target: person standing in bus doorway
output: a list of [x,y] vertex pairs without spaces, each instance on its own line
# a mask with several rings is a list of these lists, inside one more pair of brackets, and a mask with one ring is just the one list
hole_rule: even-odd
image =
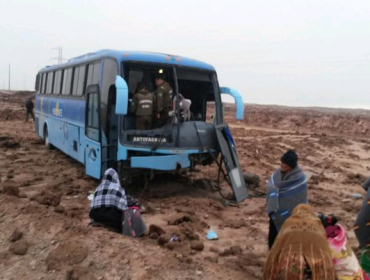
[[32,97],[30,97],[26,103],[25,106],[27,111],[26,116],[26,122],[28,122],[28,118],[30,114],[31,115],[33,120],[34,121],[35,121],[35,117],[33,112],[34,106],[34,104],[32,100]]
[[154,94],[156,102],[155,111],[155,127],[161,127],[167,124],[170,118],[169,113],[171,107],[172,99],[172,89],[168,83],[164,80],[164,75],[162,74],[157,74],[155,79],[155,83],[157,87],[157,88]]
[[152,125],[153,113],[154,96],[147,91],[144,83],[140,81],[137,85],[138,92],[135,94],[131,103],[130,112],[136,115],[136,129],[141,130],[146,130],[151,129]]

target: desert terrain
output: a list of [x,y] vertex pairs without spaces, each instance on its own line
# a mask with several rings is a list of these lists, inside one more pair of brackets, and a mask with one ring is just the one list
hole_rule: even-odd
[[[200,179],[217,180],[217,165],[205,167],[199,171],[182,176],[169,175],[156,177],[143,192],[143,186],[127,187],[130,194],[140,198],[147,211],[142,215],[148,227],[155,224],[165,231],[165,237],[175,236],[182,241],[163,244],[154,234],[138,239],[126,237],[103,228],[89,226],[89,192],[95,190],[99,182],[86,176],[82,165],[57,150],[47,150],[34,131],[33,121],[25,122],[25,110],[24,103],[34,92],[0,92],[0,279],[101,280],[129,279],[133,280],[164,279],[246,279],[250,280],[259,279],[267,254],[267,240],[268,220],[265,209],[265,199],[251,192],[251,197],[238,205],[225,207],[218,192],[213,192],[203,184],[199,183]],[[351,196],[356,193],[365,194],[360,185],[370,173],[370,111],[316,108],[295,108],[276,106],[246,105],[243,122],[234,121],[234,107],[227,105],[225,118],[230,124],[243,171],[259,175],[261,179],[259,190],[264,192],[264,186],[273,171],[278,167],[280,156],[289,148],[295,149],[300,157],[299,162],[304,171],[312,175],[309,181],[309,200],[315,211],[338,216],[342,225],[347,229],[350,243],[356,251],[358,246],[352,227],[362,201]],[[176,225],[167,225],[174,216],[187,216],[186,221]],[[218,240],[210,241],[205,238],[209,229],[213,229],[218,234]],[[222,191],[226,194],[231,190],[223,183]]]

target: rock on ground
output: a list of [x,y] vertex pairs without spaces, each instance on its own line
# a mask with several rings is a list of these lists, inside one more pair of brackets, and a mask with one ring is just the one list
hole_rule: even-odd
[[16,228],[10,237],[9,240],[11,242],[15,242],[21,239],[23,235],[23,233],[17,229]]
[[19,187],[15,186],[14,186],[7,185],[3,186],[3,193],[9,195],[18,197],[19,195]]
[[28,244],[27,242],[23,240],[19,240],[14,243],[11,244],[9,248],[9,251],[13,252],[16,255],[25,255],[28,249]]

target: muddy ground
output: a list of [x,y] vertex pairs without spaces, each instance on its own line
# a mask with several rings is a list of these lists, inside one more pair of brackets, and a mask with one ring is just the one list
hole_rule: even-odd
[[[85,176],[83,166],[57,150],[46,150],[34,130],[33,122],[24,123],[25,112],[24,104],[31,92],[14,93],[0,92],[0,195],[0,279],[190,279],[259,279],[267,254],[267,236],[268,220],[266,216],[264,198],[252,197],[236,207],[224,207],[218,193],[202,187],[197,183],[198,179],[207,178],[214,181],[217,177],[217,166],[202,168],[201,172],[192,173],[182,177],[169,175],[156,178],[143,193],[141,188],[132,190],[132,194],[140,196],[148,211],[142,215],[147,225],[156,225],[166,232],[163,239],[155,239],[156,234],[139,239],[128,238],[104,229],[89,226],[88,210],[89,202],[87,195],[97,187],[98,182]],[[246,108],[245,122],[233,122],[231,125],[243,170],[261,176],[260,190],[264,190],[264,183],[278,165],[281,154],[289,148],[294,148],[300,156],[300,163],[305,171],[313,174],[309,182],[309,199],[315,210],[328,214],[335,213],[347,230],[351,245],[356,249],[358,245],[351,228],[362,201],[350,197],[352,193],[364,193],[359,184],[370,174],[370,140],[368,140],[369,113],[365,111],[284,108],[273,106],[260,106],[254,105]],[[188,220],[177,225],[168,225],[168,220],[173,219],[173,215],[186,216]],[[206,241],[205,234],[212,228],[220,238],[216,241]],[[165,246],[158,243],[176,235],[182,242],[171,242]],[[233,113],[231,108],[226,110],[227,118],[231,120]],[[223,184],[223,193],[229,193],[228,189]],[[21,233],[13,233],[17,228]]]

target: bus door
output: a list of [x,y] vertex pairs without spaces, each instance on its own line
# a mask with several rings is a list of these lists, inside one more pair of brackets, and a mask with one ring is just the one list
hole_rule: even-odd
[[100,179],[101,175],[101,166],[102,162],[101,155],[101,138],[100,115],[100,91],[98,85],[92,85],[87,88],[86,93],[86,104],[85,127],[85,162],[86,174],[90,176],[95,178]]
[[215,125],[216,133],[221,151],[224,164],[229,177],[230,183],[237,203],[241,202],[248,197],[248,192],[243,176],[242,170],[240,166],[235,146],[234,140],[233,140],[227,124]]

